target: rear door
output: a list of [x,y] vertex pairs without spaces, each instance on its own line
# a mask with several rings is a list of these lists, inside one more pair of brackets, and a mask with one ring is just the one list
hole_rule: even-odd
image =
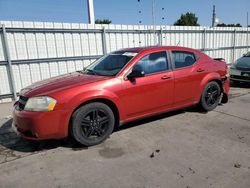
[[175,77],[174,84],[174,90],[175,94],[174,99],[174,103],[177,105],[184,105],[193,102],[200,86],[200,83],[204,76],[206,75],[207,71],[205,67],[198,56],[192,52],[186,51],[180,51],[176,50],[178,51],[172,51],[172,64],[174,69],[173,71],[174,79]]
[[156,52],[146,55],[139,60],[133,67],[140,66],[145,73],[145,77],[136,78],[134,82],[129,80],[124,80],[123,84],[123,88],[122,101],[126,111],[128,117],[144,114],[156,111],[166,108],[170,107],[173,103],[173,94],[174,84],[173,73],[170,68],[168,59],[166,51],[159,51],[161,52]]

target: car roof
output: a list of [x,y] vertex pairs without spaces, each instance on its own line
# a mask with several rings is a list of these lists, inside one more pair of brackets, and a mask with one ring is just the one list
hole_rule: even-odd
[[177,46],[149,46],[145,47],[141,47],[127,48],[120,49],[116,51],[115,52],[115,53],[124,52],[132,52],[139,53],[143,51],[144,52],[158,50],[179,50],[194,52],[200,52],[200,51],[190,48],[183,47]]

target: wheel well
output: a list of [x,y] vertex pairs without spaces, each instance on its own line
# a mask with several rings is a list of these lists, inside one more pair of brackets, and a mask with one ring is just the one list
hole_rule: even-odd
[[202,94],[204,89],[208,83],[213,81],[219,84],[222,94],[223,92],[223,88],[222,81],[218,79],[213,79],[215,80],[211,80],[207,82],[203,88],[200,96],[199,97],[199,102],[201,100]]
[[120,120],[119,116],[119,112],[117,106],[110,100],[102,98],[98,99],[93,99],[80,104],[77,108],[75,108],[71,115],[70,122],[69,121],[68,132],[70,129],[70,125],[72,122],[72,117],[75,112],[76,111],[81,107],[85,105],[90,103],[97,102],[103,103],[110,107],[114,114],[115,120],[115,128],[119,126],[119,120]]
[[223,92],[223,88],[222,81],[217,79],[214,80],[212,80],[208,82],[214,81],[218,83],[220,87],[222,94]]
[[220,87],[222,95],[221,103],[227,103],[228,101],[228,95],[223,92],[223,84],[221,80],[212,80],[218,83]]

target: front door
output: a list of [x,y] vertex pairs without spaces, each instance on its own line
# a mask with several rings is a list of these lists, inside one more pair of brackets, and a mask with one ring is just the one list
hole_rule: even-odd
[[169,64],[167,59],[167,55],[165,51],[159,51],[161,52],[156,52],[146,55],[142,58],[134,65],[133,69],[139,68],[144,71],[145,75],[144,77],[135,78],[135,81],[128,80],[124,80],[122,87],[123,87],[122,102],[125,108],[126,114],[129,117],[146,114],[152,112],[156,112],[165,109],[169,108],[173,103],[174,82],[173,73],[169,68]]

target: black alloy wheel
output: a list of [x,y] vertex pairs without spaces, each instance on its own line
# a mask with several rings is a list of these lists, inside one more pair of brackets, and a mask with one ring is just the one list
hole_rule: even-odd
[[112,132],[114,127],[115,121],[114,115],[112,110],[105,104],[97,102],[93,103],[90,103],[83,106],[76,111],[73,116],[72,119],[71,131],[72,135],[77,141],[86,146],[90,146],[98,144],[105,140]]
[[207,84],[203,91],[200,104],[201,104],[202,109],[206,111],[210,111],[216,108],[220,101],[221,93],[221,89],[218,83],[214,81],[212,81]]

